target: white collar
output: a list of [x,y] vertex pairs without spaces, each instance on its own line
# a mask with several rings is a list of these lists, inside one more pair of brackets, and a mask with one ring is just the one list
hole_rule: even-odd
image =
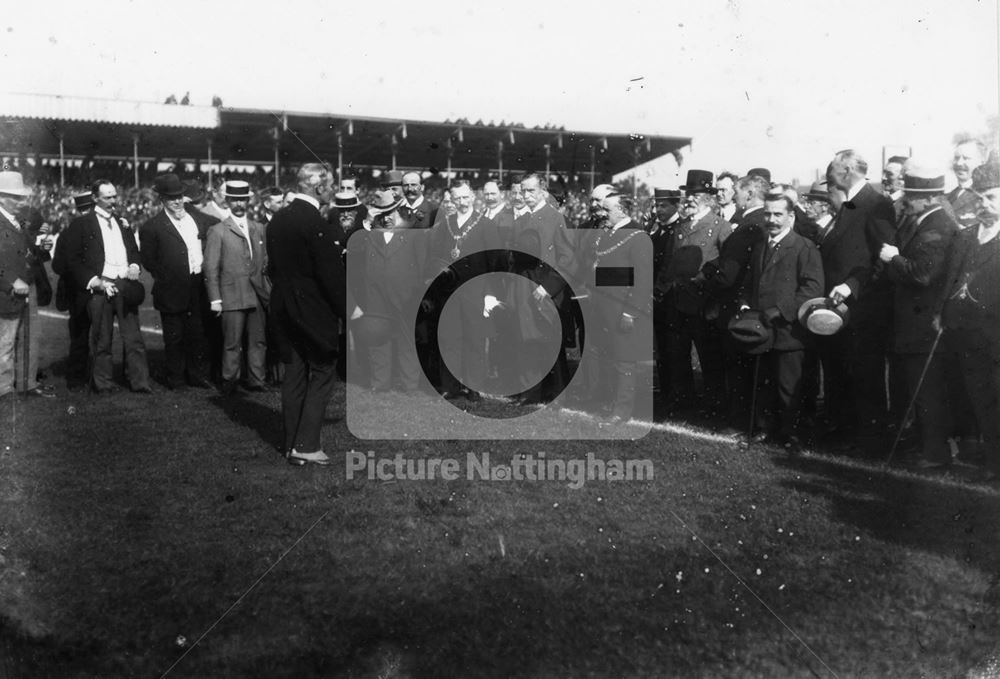
[[937,204],[922,213],[918,217],[915,224],[919,225],[923,222],[926,217],[933,213],[943,209],[943,207],[939,204]]
[[411,204],[407,202],[407,207],[412,210],[420,206],[424,201],[424,196],[420,195],[416,201]]
[[745,208],[743,212],[743,216],[750,214],[755,211],[763,209],[763,205],[757,205]]
[[534,208],[529,208],[529,211],[534,213],[539,211],[544,208],[547,204],[547,203],[543,198],[543,200],[539,202],[538,206]]
[[312,196],[305,194],[300,193],[296,193],[295,196],[296,199],[305,201],[314,207],[318,210],[320,209],[320,204],[318,200]]
[[631,221],[630,217],[626,217],[612,226],[610,230],[613,232],[618,230]]
[[830,222],[834,219],[832,214],[827,213],[820,217],[816,222],[819,227],[825,229]]
[[894,202],[899,200],[903,197],[904,193],[903,189],[899,189],[889,194],[889,198]]
[[106,220],[112,219],[112,215],[101,206],[95,206],[94,211],[98,216]]
[[847,200],[853,200],[864,187],[868,182],[863,178],[850,187],[849,191],[847,193]]
[[4,208],[0,206],[0,213],[12,224],[18,226],[19,222],[13,214],[9,212]]
[[776,236],[772,237],[768,235],[768,243],[779,244],[791,231],[790,227],[781,232]]

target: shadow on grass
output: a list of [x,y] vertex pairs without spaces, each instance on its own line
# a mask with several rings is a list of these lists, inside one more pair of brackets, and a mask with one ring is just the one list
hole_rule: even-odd
[[207,400],[216,406],[225,414],[228,419],[238,426],[251,429],[269,446],[280,452],[283,450],[283,422],[280,410],[280,404],[276,407],[261,402],[238,392],[228,398],[217,394]]

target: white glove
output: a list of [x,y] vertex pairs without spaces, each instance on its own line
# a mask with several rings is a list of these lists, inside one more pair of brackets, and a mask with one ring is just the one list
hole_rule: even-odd
[[133,263],[128,266],[127,277],[130,280],[138,280],[140,272],[140,268],[138,264]]
[[850,287],[845,283],[835,286],[827,296],[836,304],[838,304],[850,297],[852,293]]
[[217,315],[221,315],[222,311],[222,303],[220,299],[216,301],[212,301],[210,304],[211,311]]
[[494,309],[498,307],[502,307],[503,305],[494,295],[486,295],[484,299],[484,309],[483,314],[484,318],[488,318]]
[[356,320],[363,316],[363,312],[361,308],[356,305],[350,317],[350,320]]
[[879,256],[880,260],[885,263],[890,262],[893,258],[899,254],[899,249],[895,246],[888,244],[883,244]]
[[543,285],[539,285],[534,291],[533,296],[536,301],[540,301],[549,295]]

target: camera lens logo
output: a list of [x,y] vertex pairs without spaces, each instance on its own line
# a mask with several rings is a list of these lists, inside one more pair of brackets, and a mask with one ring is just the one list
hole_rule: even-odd
[[[347,266],[349,286],[347,427],[361,439],[634,439],[647,433],[652,409],[652,246],[648,235],[634,227],[614,232],[560,229],[552,233],[523,226],[505,240],[488,220],[471,225],[482,232],[449,230],[447,221],[429,229],[376,229],[356,232],[349,240]],[[631,421],[627,427],[607,427],[609,417]]]

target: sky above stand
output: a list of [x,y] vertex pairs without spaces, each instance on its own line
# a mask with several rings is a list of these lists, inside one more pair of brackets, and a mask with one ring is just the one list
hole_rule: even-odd
[[[279,3],[131,2],[112,0],[90,5],[62,1],[15,4],[0,15],[0,93],[28,92],[162,102],[170,93],[207,106],[215,94],[230,106],[442,121],[463,117],[473,121],[562,125],[571,130],[689,136],[695,139],[684,166],[741,172],[755,166],[768,166],[777,180],[810,182],[836,150],[854,146],[878,167],[884,146],[912,148],[925,164],[948,167],[952,137],[960,132],[980,133],[998,109],[997,0],[840,0],[733,0],[609,2],[419,2],[341,3],[295,0]],[[660,186],[677,185],[672,161],[642,173],[644,180]]]

